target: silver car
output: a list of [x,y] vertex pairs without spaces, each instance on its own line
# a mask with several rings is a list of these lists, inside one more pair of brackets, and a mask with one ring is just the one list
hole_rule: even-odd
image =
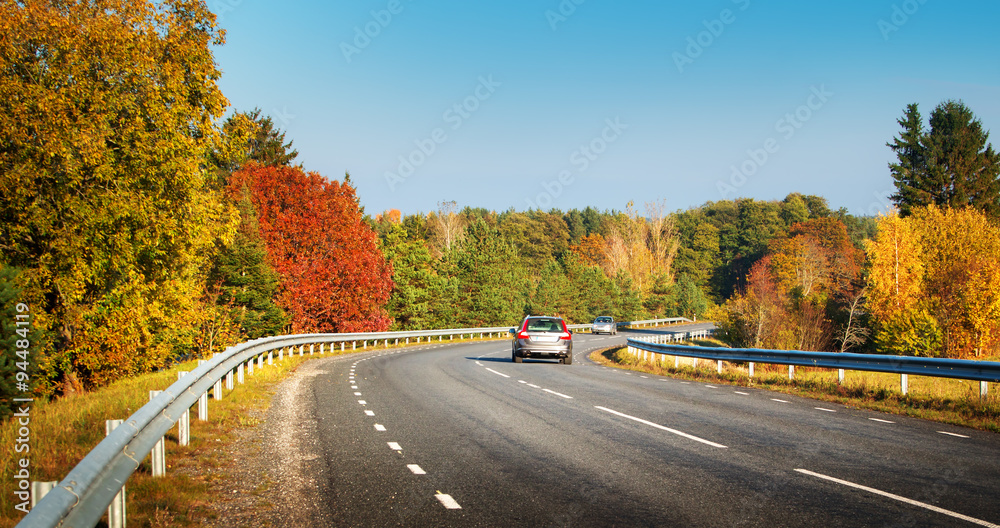
[[524,358],[554,358],[567,365],[572,364],[572,335],[562,318],[547,316],[527,316],[523,321],[521,326],[510,330],[513,335],[512,344],[512,362],[521,363]]
[[612,316],[599,316],[594,320],[591,330],[593,334],[606,333],[610,335],[617,335],[617,325]]

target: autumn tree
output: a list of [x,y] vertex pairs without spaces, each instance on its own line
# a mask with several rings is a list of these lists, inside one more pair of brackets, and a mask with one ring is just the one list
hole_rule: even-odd
[[960,101],[949,100],[941,103],[932,111],[929,121],[930,129],[925,131],[917,103],[908,105],[902,118],[897,121],[902,129],[900,135],[887,144],[897,156],[897,162],[889,164],[897,192],[890,197],[899,208],[902,216],[908,216],[915,209],[932,204],[957,208],[972,206],[993,217],[1000,214],[1000,157],[988,141],[989,133],[968,107]]
[[354,189],[348,181],[331,181],[314,172],[307,173],[296,167],[265,167],[252,163],[232,176],[229,189],[236,196],[246,188],[257,213],[261,235],[267,248],[269,262],[281,278],[279,298],[281,306],[290,314],[292,332],[338,332],[383,331],[392,323],[385,308],[392,290],[391,269],[377,246],[377,235],[363,220]]
[[219,74],[210,47],[224,41],[204,3],[180,1],[111,0],[58,3],[31,1],[0,3],[0,191],[0,244],[5,262],[24,269],[26,297],[32,302],[40,328],[52,331],[52,346],[38,358],[45,371],[43,393],[86,385],[98,385],[121,377],[160,368],[172,357],[192,352],[196,335],[187,322],[197,320],[207,255],[217,240],[232,236],[236,216],[226,207],[204,168],[205,155],[216,135],[214,124],[227,103],[216,85]]
[[910,217],[888,216],[880,219],[878,235],[868,248],[870,261],[868,308],[878,324],[876,339],[881,349],[915,355],[980,356],[987,350],[994,350],[1000,339],[1000,230],[982,213],[973,208],[956,209],[929,206],[912,210]]
[[432,238],[433,247],[438,254],[447,253],[451,251],[453,247],[463,239],[467,222],[465,218],[457,213],[457,203],[452,201],[439,202],[439,209],[429,214],[427,220]]

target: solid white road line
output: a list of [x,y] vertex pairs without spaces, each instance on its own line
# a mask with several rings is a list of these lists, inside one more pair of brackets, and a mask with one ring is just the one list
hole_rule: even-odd
[[486,368],[486,370],[506,378],[510,378],[510,376],[494,370],[490,368]]
[[541,387],[537,385],[529,383],[527,383],[527,387],[528,386],[532,388],[540,389]]
[[419,475],[425,475],[426,473],[419,465],[415,464],[410,464],[406,466],[411,470],[412,474]]
[[447,509],[461,509],[461,506],[450,495],[441,493],[439,490],[435,496],[442,504]]
[[598,409],[625,418],[665,431],[708,445],[719,448],[727,448],[727,446],[720,444],[677,430],[660,425],[643,419],[625,414],[605,407],[595,406]]
[[922,502],[911,499],[844,480],[803,469],[795,469],[796,472],[808,475],[871,493],[930,510],[939,513],[980,525],[996,528],[1000,528],[1000,526],[989,522],[971,517]]
[[955,433],[944,431],[938,431],[938,433],[955,437],[964,438],[970,438],[970,436]]
[[572,397],[549,389],[542,389],[544,392],[551,393],[551,394],[559,396],[566,399],[573,399]]

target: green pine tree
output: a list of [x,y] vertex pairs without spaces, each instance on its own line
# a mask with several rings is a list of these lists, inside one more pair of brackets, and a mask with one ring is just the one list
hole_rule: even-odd
[[890,198],[899,208],[902,216],[908,216],[914,209],[932,204],[958,208],[972,206],[993,217],[1000,215],[1000,158],[988,142],[989,134],[969,108],[959,101],[945,101],[934,109],[929,119],[930,131],[925,130],[916,104],[908,105],[902,119],[897,121],[903,129],[900,135],[887,144],[897,156],[898,161],[889,165],[897,191]]

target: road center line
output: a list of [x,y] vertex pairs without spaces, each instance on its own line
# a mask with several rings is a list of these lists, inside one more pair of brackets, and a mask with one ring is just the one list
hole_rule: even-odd
[[406,466],[411,470],[412,474],[419,475],[425,475],[426,473],[419,465],[415,464],[410,464]]
[[895,422],[887,420],[876,418],[869,418],[869,420],[879,422],[881,423],[894,424]]
[[402,451],[401,445],[399,443],[395,442],[387,442],[388,447],[393,450],[396,451]]
[[498,375],[499,375],[505,378],[510,378],[510,376],[494,370],[490,368],[486,368],[486,370]]
[[435,496],[442,504],[447,509],[461,509],[461,506],[451,496],[447,494],[443,494],[439,491]]
[[970,438],[970,436],[955,433],[944,431],[938,431],[938,433],[951,436],[962,438]]
[[549,389],[541,389],[545,392],[555,395],[559,396],[566,399],[573,399],[572,397]]
[[594,406],[598,409],[625,418],[665,431],[708,445],[719,448],[727,448],[727,446],[720,444],[677,430],[660,425],[637,417],[632,416],[601,406]]
[[887,492],[822,474],[803,469],[794,469],[797,472],[836,483],[885,497],[940,513],[976,524],[996,528],[1000,528],[1000,526],[989,522],[971,517],[935,506]]
[[813,408],[820,411],[821,411],[833,413],[836,413],[836,410],[824,408],[816,407]]

